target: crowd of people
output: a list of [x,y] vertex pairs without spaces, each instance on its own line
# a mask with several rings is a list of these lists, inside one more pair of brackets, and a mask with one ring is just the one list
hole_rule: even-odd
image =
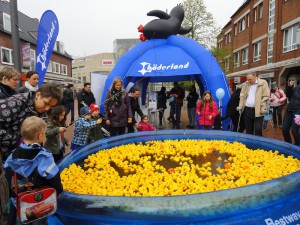
[[[124,88],[122,78],[115,78],[110,88],[106,93],[103,116],[100,112],[94,95],[91,90],[91,83],[85,83],[81,91],[77,94],[78,108],[78,118],[75,118],[73,84],[69,84],[64,91],[60,84],[46,83],[38,87],[39,76],[36,71],[29,71],[26,76],[26,80],[23,87],[18,88],[21,77],[20,73],[12,67],[4,67],[0,73],[0,137],[1,141],[0,178],[0,224],[2,224],[3,215],[7,209],[9,213],[7,224],[14,225],[16,220],[16,206],[13,199],[15,194],[12,188],[12,180],[15,172],[19,175],[18,180],[22,182],[22,175],[36,186],[47,185],[56,189],[58,195],[63,191],[58,170],[56,163],[60,161],[66,153],[66,147],[69,146],[72,151],[78,150],[91,143],[107,136],[115,136],[139,131],[152,131],[163,128],[163,121],[168,103],[171,109],[168,119],[174,129],[182,128],[180,123],[183,103],[187,101],[188,124],[186,128],[193,129],[197,126],[204,130],[220,129],[222,119],[231,118],[233,126],[232,131],[262,136],[264,117],[267,113],[272,113],[274,125],[282,129],[283,137],[286,142],[292,143],[291,131],[295,145],[300,146],[299,126],[294,121],[295,114],[300,114],[300,85],[295,86],[295,82],[290,80],[285,91],[281,90],[275,82],[271,83],[271,89],[265,80],[261,79],[253,72],[246,75],[247,81],[233,92],[227,106],[226,116],[222,118],[217,103],[209,90],[205,90],[200,98],[195,86],[191,86],[189,92],[185,98],[185,92],[178,82],[174,82],[174,87],[169,91],[163,86],[159,92],[152,96],[148,101],[155,101],[159,115],[157,128],[149,120],[149,116],[141,109],[139,101],[140,91],[138,87],[132,87],[128,93]],[[72,140],[68,140],[65,135],[68,128],[74,124],[74,131]],[[66,118],[70,112],[70,124],[66,123]],[[26,169],[22,168],[24,162],[28,163]],[[286,105],[284,117],[281,113]],[[35,224],[43,224],[43,219]],[[8,196],[12,198],[10,205]],[[20,167],[15,166],[21,162]],[[136,114],[141,118],[137,119]]]

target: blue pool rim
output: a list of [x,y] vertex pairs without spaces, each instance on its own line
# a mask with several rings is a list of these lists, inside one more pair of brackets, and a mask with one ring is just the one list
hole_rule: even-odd
[[[262,183],[231,189],[205,193],[189,195],[162,197],[131,197],[97,196],[76,194],[64,191],[58,200],[58,208],[57,212],[59,217],[64,223],[81,224],[84,222],[91,224],[164,224],[188,224],[195,221],[202,224],[209,223],[208,221],[222,221],[223,218],[234,218],[239,215],[246,215],[252,213],[263,214],[267,210],[271,208],[289,207],[291,200],[300,199],[298,191],[300,187],[300,171],[299,171],[283,177]],[[138,142],[144,142],[152,140],[200,139],[207,140],[223,140],[231,142],[237,141],[243,143],[248,147],[252,149],[277,150],[282,154],[294,156],[296,158],[300,159],[300,148],[294,145],[274,139],[226,131],[178,130],[161,130],[163,131],[140,132],[117,136],[100,140],[89,145],[77,151],[72,152],[64,158],[59,164],[60,171],[72,164],[81,161],[91,154],[98,152],[100,150],[122,145]],[[215,222],[215,224],[224,224],[220,223]]]

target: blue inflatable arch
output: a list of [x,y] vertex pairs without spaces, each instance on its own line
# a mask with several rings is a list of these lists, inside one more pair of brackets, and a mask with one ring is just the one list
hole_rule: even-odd
[[145,104],[146,91],[149,82],[163,82],[186,81],[191,81],[195,80],[199,86],[201,91],[210,90],[215,100],[218,102],[216,91],[221,88],[225,93],[222,102],[223,107],[222,112],[222,116],[225,116],[226,110],[226,106],[230,97],[226,76],[211,53],[197,42],[192,39],[180,36],[172,35],[166,39],[154,39],[143,42],[136,45],[120,58],[118,62],[108,77],[105,84],[102,99],[100,104],[102,113],[104,110],[104,105],[106,93],[112,85],[113,79],[120,76],[123,80],[125,88],[129,82],[131,82],[140,87],[142,87],[142,104]]

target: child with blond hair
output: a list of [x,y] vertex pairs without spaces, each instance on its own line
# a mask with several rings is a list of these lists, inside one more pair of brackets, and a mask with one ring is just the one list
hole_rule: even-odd
[[[25,178],[35,186],[33,187],[47,186],[51,187],[55,189],[58,196],[63,190],[60,176],[59,169],[55,163],[52,153],[44,148],[42,146],[46,139],[46,134],[47,126],[46,122],[42,119],[36,116],[32,116],[25,119],[22,124],[21,129],[21,134],[23,138],[23,142],[10,154],[5,163],[4,168],[7,169],[11,169],[18,175],[19,183]],[[15,203],[14,198],[10,207],[9,214],[8,225],[15,224],[16,219],[17,215]],[[44,224],[48,218],[44,218],[34,222],[37,224]]]

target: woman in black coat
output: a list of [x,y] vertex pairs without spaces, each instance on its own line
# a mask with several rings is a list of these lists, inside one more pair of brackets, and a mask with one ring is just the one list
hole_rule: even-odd
[[166,94],[166,87],[161,87],[161,89],[158,93],[157,98],[157,108],[159,111],[159,126],[162,127],[162,119],[164,116],[164,112],[167,107],[166,104],[167,99]]

